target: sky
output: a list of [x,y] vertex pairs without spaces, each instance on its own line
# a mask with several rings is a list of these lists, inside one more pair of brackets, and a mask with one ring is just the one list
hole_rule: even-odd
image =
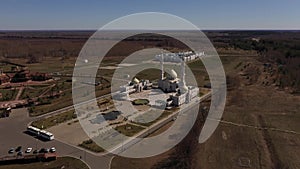
[[107,23],[113,20],[126,15],[143,12],[160,12],[172,14],[186,19],[202,29],[276,29],[280,30],[295,29],[300,30],[300,0],[204,0],[146,0],[89,0],[0,0],[0,30],[54,30],[52,29],[63,30],[94,29],[98,29]]

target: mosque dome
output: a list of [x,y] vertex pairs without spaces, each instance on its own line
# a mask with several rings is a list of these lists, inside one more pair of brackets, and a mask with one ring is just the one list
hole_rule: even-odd
[[141,82],[136,78],[135,79],[134,77],[133,82],[137,83]]
[[178,76],[174,69],[173,68],[170,72],[171,77],[175,79],[178,77]]

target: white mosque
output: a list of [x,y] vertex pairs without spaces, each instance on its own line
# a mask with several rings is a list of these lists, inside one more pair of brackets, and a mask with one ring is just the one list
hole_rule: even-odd
[[[172,69],[169,74],[170,75],[165,76],[164,65],[164,55],[161,55],[160,63],[161,69],[161,77],[158,82],[158,88],[162,90],[164,93],[168,93],[169,97],[166,101],[166,107],[177,107],[185,103],[189,103],[190,102],[199,95],[199,88],[194,86],[187,86],[185,80],[185,62],[182,58],[181,61],[181,69],[179,79],[175,70]],[[153,84],[148,80],[143,80],[141,81],[136,78],[134,78],[132,82],[131,80],[127,85],[121,86],[120,85],[120,89],[119,98],[123,98],[123,99],[127,98],[130,94],[139,92],[143,92],[143,90],[148,90],[152,88]]]

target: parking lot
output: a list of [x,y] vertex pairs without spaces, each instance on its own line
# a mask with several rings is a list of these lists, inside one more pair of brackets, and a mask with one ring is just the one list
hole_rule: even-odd
[[33,148],[32,152],[37,149],[55,147],[57,152],[58,156],[71,156],[77,158],[81,158],[92,168],[104,168],[108,168],[110,160],[112,156],[110,155],[98,156],[92,153],[85,151],[85,150],[56,140],[45,142],[38,139],[25,133],[27,125],[35,119],[28,117],[27,109],[14,109],[9,118],[0,118],[0,131],[1,135],[0,144],[0,157],[7,156],[11,155],[7,152],[12,148],[16,148],[21,145],[23,153],[29,147]]

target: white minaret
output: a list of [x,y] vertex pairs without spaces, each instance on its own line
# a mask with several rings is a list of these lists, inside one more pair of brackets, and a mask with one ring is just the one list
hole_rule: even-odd
[[187,88],[185,80],[185,63],[183,59],[181,61],[181,70],[180,81],[179,86],[182,93],[185,93],[187,89]]
[[164,59],[163,52],[161,55],[160,65],[161,63],[161,80],[165,79],[164,78],[164,66],[163,68]]
[[182,86],[185,86],[185,63],[183,59],[181,61],[181,74],[180,79]]

